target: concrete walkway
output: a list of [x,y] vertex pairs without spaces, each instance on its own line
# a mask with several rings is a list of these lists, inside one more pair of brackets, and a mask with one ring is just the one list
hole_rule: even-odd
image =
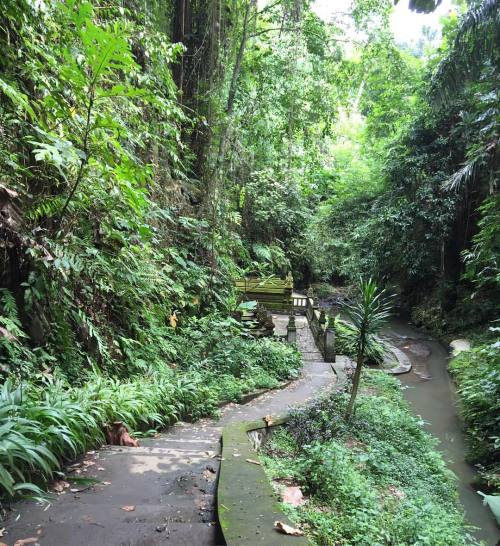
[[[139,449],[110,446],[85,455],[79,476],[97,478],[102,484],[89,487],[72,485],[56,498],[48,508],[30,502],[16,503],[5,524],[7,533],[0,540],[10,546],[20,539],[36,537],[39,546],[150,546],[169,544],[180,546],[198,546],[223,544],[216,522],[214,498],[219,461],[221,428],[226,424],[238,421],[259,419],[266,415],[281,414],[290,406],[301,404],[334,384],[336,377],[317,351],[305,318],[297,317],[297,344],[304,356],[303,376],[284,389],[266,393],[245,405],[230,404],[224,408],[218,421],[205,419],[193,424],[180,423],[153,439],[142,440]],[[276,333],[283,333],[288,317],[276,317]],[[342,370],[345,360],[338,356],[337,369]]]

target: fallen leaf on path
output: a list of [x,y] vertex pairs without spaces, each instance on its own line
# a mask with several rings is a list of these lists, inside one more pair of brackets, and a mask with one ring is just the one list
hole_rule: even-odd
[[206,468],[202,473],[203,477],[209,482],[213,482],[215,479],[217,473],[214,467],[209,465]]
[[257,465],[261,465],[262,464],[258,461],[251,459],[246,459],[246,462]]
[[280,521],[276,521],[274,525],[276,530],[281,533],[292,536],[302,536],[305,534],[300,529],[294,528]]
[[14,544],[14,546],[26,546],[24,545],[32,544],[38,542],[38,537],[29,537],[29,538],[17,540]]
[[126,512],[130,512],[135,511],[135,506],[131,505],[129,506],[123,506],[121,509]]
[[263,419],[268,427],[272,425],[274,422],[274,420],[272,416],[270,415],[266,415]]
[[215,479],[215,474],[212,472],[208,470],[204,470],[202,474],[203,478],[210,482],[214,481]]
[[53,487],[54,491],[58,493],[62,493],[66,489],[70,487],[70,485],[67,481],[63,480],[58,480],[54,482]]
[[302,492],[300,488],[296,486],[291,486],[285,488],[282,495],[283,502],[289,504],[293,506],[299,506],[303,504],[304,500]]

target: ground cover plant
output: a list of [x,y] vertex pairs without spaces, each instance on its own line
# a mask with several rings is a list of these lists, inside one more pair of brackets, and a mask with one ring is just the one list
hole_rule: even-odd
[[293,410],[288,424],[274,435],[263,451],[262,457],[268,476],[278,484],[294,484],[300,486],[307,500],[301,507],[283,506],[296,524],[302,526],[313,543],[319,546],[356,545],[456,546],[475,543],[466,530],[455,484],[455,479],[436,447],[437,442],[423,430],[422,423],[410,411],[402,396],[399,382],[381,371],[367,370],[364,374],[354,416],[348,423],[344,418],[349,396],[344,392],[331,394],[304,408]]
[[449,369],[457,384],[460,412],[464,422],[469,442],[469,461],[478,466],[480,486],[485,492],[500,493],[500,350],[497,343],[486,343],[461,353],[451,361]]
[[149,431],[161,429],[180,419],[194,419],[214,413],[221,402],[238,401],[243,394],[261,388],[277,387],[283,380],[298,376],[301,364],[300,354],[291,346],[270,339],[254,340],[247,337],[234,320],[218,321],[212,316],[209,324],[227,327],[225,335],[211,337],[201,325],[192,326],[173,343],[179,364],[166,362],[161,366],[151,365],[125,379],[105,375],[96,368],[86,373],[82,384],[73,386],[63,374],[42,374],[25,382],[12,379],[5,382],[0,393],[0,498],[3,502],[21,494],[43,498],[43,485],[61,469],[63,462],[105,442],[105,426],[120,420],[131,431]]

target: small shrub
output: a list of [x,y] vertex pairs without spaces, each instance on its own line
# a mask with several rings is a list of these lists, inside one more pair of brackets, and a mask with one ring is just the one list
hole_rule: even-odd
[[284,507],[294,521],[304,526],[312,543],[321,546],[368,546],[390,544],[402,546],[456,546],[476,543],[467,535],[452,472],[446,466],[440,453],[436,451],[436,441],[422,429],[422,423],[412,415],[400,392],[398,381],[379,371],[367,371],[363,379],[356,412],[351,421],[346,422],[343,417],[348,397],[346,393],[331,394],[304,408],[294,410],[286,428],[274,435],[266,446],[262,459],[271,478],[291,479],[300,486],[308,498],[308,503],[298,508]]

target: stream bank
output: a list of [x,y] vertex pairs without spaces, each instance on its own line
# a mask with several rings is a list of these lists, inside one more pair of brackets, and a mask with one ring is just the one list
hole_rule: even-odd
[[426,423],[426,428],[432,435],[440,440],[439,448],[444,454],[449,466],[457,476],[460,499],[464,508],[468,522],[478,529],[472,534],[489,546],[495,546],[500,543],[500,532],[488,507],[483,505],[482,499],[471,485],[476,475],[475,469],[464,461],[467,449],[461,423],[458,415],[456,398],[454,386],[447,370],[448,353],[440,343],[402,320],[394,319],[384,333],[396,346],[407,354],[413,365],[412,372],[398,377],[406,388],[405,396],[416,414],[420,415]]

